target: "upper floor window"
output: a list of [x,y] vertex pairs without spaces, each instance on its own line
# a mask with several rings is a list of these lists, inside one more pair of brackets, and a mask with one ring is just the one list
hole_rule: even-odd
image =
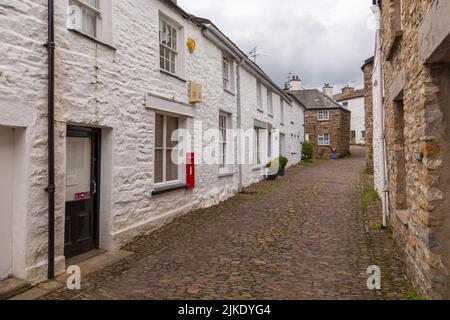
[[229,90],[231,90],[231,65],[230,58],[226,56],[223,56],[223,83],[224,89]]
[[284,124],[285,120],[285,108],[284,101],[281,97],[280,102],[280,120],[281,124]]
[[160,48],[160,69],[175,75],[177,71],[178,43],[178,32],[177,28],[166,21],[160,18],[160,30],[159,34]]
[[263,110],[262,101],[262,86],[261,82],[258,81],[257,84],[257,107],[259,110]]
[[112,5],[110,1],[96,0],[69,0],[69,6],[67,25],[69,29],[78,31],[85,35],[100,41],[106,44],[112,45]]
[[319,110],[318,113],[318,120],[321,121],[325,121],[329,120],[329,111],[327,110]]
[[269,115],[273,115],[273,95],[272,91],[268,90],[267,91],[267,101],[268,111]]
[[349,105],[349,102],[343,102],[343,107],[348,109]]

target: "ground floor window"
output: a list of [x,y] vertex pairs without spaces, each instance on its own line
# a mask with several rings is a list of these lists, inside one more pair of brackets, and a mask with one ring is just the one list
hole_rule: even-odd
[[330,144],[330,135],[326,133],[324,134],[319,134],[318,137],[318,142],[319,146],[329,146]]
[[262,137],[263,129],[258,127],[255,127],[254,130],[254,163],[257,165],[261,165],[262,163]]
[[154,169],[154,182],[157,184],[179,182],[180,178],[178,160],[178,145],[179,139],[178,134],[178,130],[180,126],[180,120],[179,118],[162,114],[156,114],[155,133],[155,146]]
[[219,137],[219,168],[222,169],[226,167],[227,163],[231,161],[231,152],[230,147],[232,143],[229,139],[231,138],[229,134],[229,130],[231,126],[232,119],[230,114],[223,112],[221,112],[219,116],[219,132],[220,136]]

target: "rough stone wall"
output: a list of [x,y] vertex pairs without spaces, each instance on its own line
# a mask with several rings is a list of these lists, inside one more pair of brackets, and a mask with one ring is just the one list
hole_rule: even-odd
[[373,84],[372,79],[373,67],[373,63],[369,63],[363,67],[364,77],[364,93],[365,125],[366,137],[365,141],[366,145],[366,170],[370,173],[374,173],[373,152],[373,130],[374,126],[373,119]]
[[[65,14],[69,1],[55,1],[56,23],[56,240],[57,272],[62,272],[65,266],[64,249],[66,130],[68,124],[102,128],[102,164],[100,245],[102,249],[115,250],[137,235],[151,231],[177,216],[199,207],[211,206],[235,194],[238,188],[237,166],[233,166],[231,176],[219,177],[219,166],[199,164],[196,169],[196,190],[180,191],[154,196],[153,169],[154,130],[155,112],[145,106],[145,97],[149,93],[186,103],[188,99],[188,80],[202,84],[204,100],[195,105],[196,121],[201,120],[204,131],[218,128],[219,110],[232,114],[233,129],[237,127],[237,97],[223,90],[222,67],[222,51],[203,37],[200,29],[157,0],[115,1],[113,9],[113,48],[103,45],[65,28]],[[47,195],[44,190],[47,184],[47,55],[44,45],[47,35],[47,2],[23,0],[10,5],[0,4],[0,51],[3,57],[0,66],[0,125],[26,127],[28,164],[26,172],[27,190],[27,205],[24,226],[16,231],[23,234],[23,258],[16,257],[18,267],[14,275],[34,281],[45,279],[47,264]],[[185,39],[191,37],[197,41],[197,50],[190,55],[183,40],[179,47],[186,51],[186,64],[185,80],[162,74],[159,69],[159,44],[158,39],[159,11],[163,13],[183,26]],[[243,69],[243,126],[252,129],[256,113],[256,78]],[[274,117],[267,120],[279,128],[279,99],[274,97]],[[244,172],[244,179],[249,185],[262,177],[251,170]],[[185,127],[193,134],[196,130],[193,119],[187,118]],[[204,137],[203,146],[208,149],[214,143]],[[291,128],[286,125],[286,142],[289,142]],[[290,116],[286,106],[286,119]]]
[[[445,125],[444,116],[449,114],[444,102],[448,91],[448,85],[443,84],[442,79],[448,79],[448,74],[442,66],[428,67],[420,62],[418,28],[433,2],[428,0],[403,1],[403,35],[399,40],[399,45],[394,48],[390,60],[384,63],[386,127],[388,166],[390,177],[390,194],[391,224],[393,228],[394,237],[403,251],[408,273],[417,291],[422,295],[429,298],[438,298],[449,297],[449,243],[448,236],[449,226],[448,207],[444,206],[448,189],[448,162],[445,162],[448,143],[444,133]],[[382,1],[382,33],[384,56],[388,56],[392,41],[393,29],[390,24],[396,13],[389,1]],[[403,95],[404,114],[399,113],[399,103],[393,101],[395,84],[403,69],[405,76]],[[407,215],[401,216],[398,206],[403,202],[398,198],[405,197]],[[402,165],[404,169],[406,186],[404,191],[400,177]],[[422,152],[424,158],[420,161],[415,159],[415,152]],[[402,132],[404,139],[404,149],[399,142],[399,136]],[[400,157],[404,152],[405,158]],[[399,125],[398,121],[404,122]]]
[[[315,147],[316,158],[329,158],[333,153],[332,148],[336,148],[336,153],[339,158],[343,157],[349,154],[350,150],[350,131],[351,113],[337,108],[335,109],[329,109],[330,116],[328,121],[319,121],[317,115],[318,110],[307,110],[305,121],[306,132],[309,136],[309,140]],[[330,146],[318,146],[318,134],[326,133],[330,134]]]

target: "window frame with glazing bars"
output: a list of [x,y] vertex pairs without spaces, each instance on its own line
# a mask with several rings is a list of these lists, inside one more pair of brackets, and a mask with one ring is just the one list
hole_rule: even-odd
[[[320,133],[322,134],[318,134],[318,145],[321,146],[330,146],[331,144],[331,138],[329,133]],[[329,137],[328,138],[326,144],[325,136]],[[321,138],[322,135],[322,140]]]
[[[317,117],[318,121],[329,121],[330,119],[330,112],[327,110],[319,110],[317,113]],[[322,115],[327,115],[325,116]]]
[[[177,75],[178,67],[178,57],[179,53],[178,49],[179,39],[178,40],[179,33],[179,29],[171,23],[161,17],[159,21],[159,37],[160,69],[161,71],[169,73],[173,75]],[[169,39],[165,40],[163,39],[164,25],[166,30],[167,36]],[[166,43],[170,40],[170,46]],[[172,44],[175,43],[175,45]],[[173,62],[172,58],[173,56]]]
[[[98,19],[101,18],[102,13],[101,12],[101,0],[95,0],[95,6],[92,5],[86,2],[86,0],[70,0],[69,3],[70,6],[74,5],[79,7],[81,12],[81,24],[80,22],[81,28],[79,31],[88,36],[98,39],[99,38],[98,31],[98,26],[99,22]],[[86,12],[88,12],[92,15],[93,19],[93,28],[92,33],[88,31],[85,27]]]
[[[154,155],[153,159],[154,165],[153,164],[154,174],[154,183],[156,187],[162,187],[166,186],[175,185],[182,183],[182,177],[180,165],[176,163],[177,169],[177,178],[174,180],[167,180],[167,152],[170,151],[172,155],[175,150],[179,150],[178,143],[181,141],[179,136],[177,141],[171,140],[171,137],[168,137],[168,124],[167,120],[169,117],[177,120],[177,129],[178,131],[181,127],[182,118],[176,116],[157,112],[159,113],[155,113],[155,128]],[[157,160],[156,154],[158,150],[162,151],[162,176],[161,181],[157,181],[156,179],[157,163],[156,158]],[[157,119],[159,116],[163,118],[162,123],[162,146],[158,146],[157,135],[158,127],[158,121]],[[177,143],[173,146],[168,146],[168,139],[170,139],[172,143]]]
[[218,153],[219,161],[219,169],[223,169],[226,168],[227,162],[227,149],[228,145],[227,141],[228,137],[228,122],[229,116],[223,113],[220,113],[219,118],[219,134],[220,134],[218,143],[219,145],[219,155]]

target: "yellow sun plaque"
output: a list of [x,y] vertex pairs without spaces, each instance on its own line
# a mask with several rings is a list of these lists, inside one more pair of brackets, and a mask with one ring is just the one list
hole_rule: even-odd
[[195,51],[196,47],[196,41],[192,38],[188,38],[187,43],[188,48],[190,53],[193,53]]

